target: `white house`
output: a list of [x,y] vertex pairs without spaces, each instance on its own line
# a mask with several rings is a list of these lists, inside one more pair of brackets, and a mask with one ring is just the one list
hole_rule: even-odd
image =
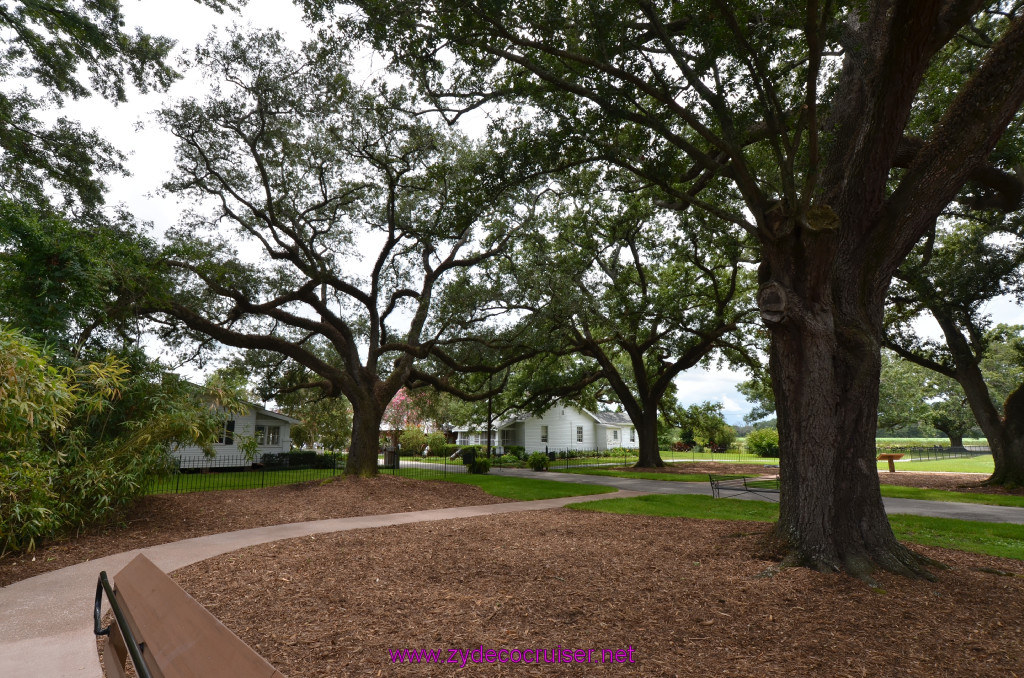
[[249,410],[243,414],[232,413],[227,414],[218,440],[212,445],[216,455],[212,460],[204,457],[203,450],[197,446],[182,446],[171,451],[171,456],[179,460],[182,468],[206,466],[211,464],[222,467],[247,466],[252,463],[239,447],[239,443],[251,437],[255,438],[258,447],[258,451],[254,460],[258,461],[261,454],[288,452],[291,446],[290,429],[293,424],[301,423],[299,419],[275,412],[253,404],[249,404]]
[[[522,446],[528,454],[535,451],[590,450],[604,450],[621,447],[638,448],[639,444],[634,426],[626,413],[599,412],[595,413],[566,404],[558,403],[539,416],[524,414],[494,423],[493,447]],[[486,445],[485,425],[453,429],[457,436],[456,445]]]

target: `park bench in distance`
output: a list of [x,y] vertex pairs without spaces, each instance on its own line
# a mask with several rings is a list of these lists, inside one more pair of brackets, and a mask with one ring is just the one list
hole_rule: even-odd
[[[141,553],[116,575],[113,588],[104,571],[99,576],[94,608],[94,630],[97,636],[105,635],[102,652],[106,676],[124,678],[126,657],[130,655],[139,678],[285,678],[282,674],[249,647]],[[101,603],[105,591],[116,621],[105,629],[101,629]]]
[[894,461],[901,459],[905,455],[901,453],[883,453],[877,455],[877,460],[882,461],[888,461],[889,472],[894,473],[896,472]]
[[779,487],[779,481],[778,476],[766,476],[750,477],[743,475],[731,475],[709,474],[709,480],[712,490],[713,498],[732,497],[748,493],[760,496],[771,501],[778,501]]

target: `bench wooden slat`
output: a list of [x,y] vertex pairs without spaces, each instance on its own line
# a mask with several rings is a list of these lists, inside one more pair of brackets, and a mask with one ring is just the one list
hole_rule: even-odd
[[102,656],[105,673],[112,678],[126,678],[125,665],[128,653],[120,628],[115,623],[111,625],[109,635],[104,638]]
[[284,678],[282,674],[255,652],[144,556],[140,554],[116,575],[114,582],[115,592],[123,607],[131,611],[130,625],[143,649],[143,655],[149,665],[167,678]]

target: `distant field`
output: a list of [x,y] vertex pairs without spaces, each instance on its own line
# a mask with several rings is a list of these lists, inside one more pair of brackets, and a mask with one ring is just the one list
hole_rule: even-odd
[[[948,438],[876,438],[876,447],[928,447],[935,446],[948,447],[950,444]],[[964,446],[984,446],[988,444],[987,440],[983,438],[971,438],[969,439],[964,439]]]
[[[991,454],[974,457],[927,461],[904,462],[900,461],[896,462],[896,471],[907,471],[911,472],[918,471],[932,471],[966,473],[986,473],[991,474],[994,470],[994,462]],[[879,471],[888,470],[887,462],[878,462]]]

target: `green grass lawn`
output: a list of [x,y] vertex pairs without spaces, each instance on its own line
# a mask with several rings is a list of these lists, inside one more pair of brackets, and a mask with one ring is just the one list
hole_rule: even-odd
[[708,482],[708,474],[704,473],[698,474],[683,474],[630,471],[594,468],[571,468],[569,469],[550,469],[558,472],[585,475],[590,475],[610,477],[633,478],[652,480],[657,480],[691,482]]
[[881,489],[882,495],[886,497],[928,500],[936,501],[968,503],[1015,507],[1024,507],[1024,496],[974,493],[888,485],[882,484]]
[[[981,455],[981,456],[940,460],[907,462],[899,461],[894,463],[897,471],[918,472],[930,472],[934,471],[966,473],[992,473],[994,469],[994,463],[991,455]],[[878,462],[878,469],[888,472],[888,462]]]
[[[939,446],[948,447],[950,443],[949,438],[876,438],[876,447],[926,447]],[[985,438],[970,438],[963,441],[964,446],[981,446],[989,444]]]
[[[881,484],[881,494],[887,497],[1006,506],[1017,507],[1024,507],[1024,496],[971,493],[918,488]],[[689,482],[708,482],[708,474],[685,474],[638,472],[623,470],[601,469],[571,469],[565,472],[586,475],[593,475],[611,477],[634,478],[653,480]],[[881,474],[881,479],[884,484],[885,474]],[[748,477],[754,477],[759,474],[751,473]]]
[[[1015,559],[1024,561],[1024,525],[1001,523],[991,523],[895,514],[888,516],[897,538],[909,542]],[[599,500],[572,505],[571,509],[621,514],[743,521],[772,522],[778,518],[778,505],[773,502],[752,501],[733,499],[713,499],[707,496],[691,495],[648,495],[634,498]]]

